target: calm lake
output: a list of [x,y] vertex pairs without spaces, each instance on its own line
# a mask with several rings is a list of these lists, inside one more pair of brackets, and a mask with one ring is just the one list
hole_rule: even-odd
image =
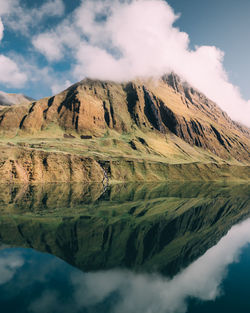
[[104,190],[102,184],[61,184],[10,186],[0,186],[0,313],[18,312],[59,313],[69,312],[104,313],[173,313],[250,312],[250,184],[191,183],[117,184]]

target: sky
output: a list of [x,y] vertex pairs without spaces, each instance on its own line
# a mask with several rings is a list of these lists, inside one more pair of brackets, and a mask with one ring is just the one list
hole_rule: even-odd
[[234,119],[250,125],[250,111],[249,107],[250,91],[249,85],[250,77],[250,42],[249,38],[250,20],[250,0],[167,0],[43,0],[0,0],[0,91],[22,93],[37,99],[57,93],[72,84],[86,77],[124,81],[142,77],[159,77],[165,73],[173,71],[216,102]]

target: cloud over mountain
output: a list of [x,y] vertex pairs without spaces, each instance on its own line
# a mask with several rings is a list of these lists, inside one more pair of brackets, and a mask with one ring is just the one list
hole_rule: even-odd
[[224,53],[214,46],[201,46],[191,50],[189,46],[189,36],[174,26],[175,22],[179,17],[164,0],[100,1],[88,1],[83,1],[78,9],[66,20],[59,24],[55,30],[35,36],[33,40],[34,47],[46,56],[50,62],[62,60],[65,55],[71,54],[75,64],[72,69],[75,78],[80,79],[87,77],[120,81],[130,80],[139,77],[159,77],[165,73],[173,71],[182,78],[201,91],[218,104],[235,119],[249,125],[249,118],[250,114],[249,103],[243,99],[238,88],[229,82],[228,76],[223,66]]

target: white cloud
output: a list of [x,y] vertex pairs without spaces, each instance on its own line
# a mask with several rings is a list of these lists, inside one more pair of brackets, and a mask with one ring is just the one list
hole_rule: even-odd
[[41,21],[49,17],[59,17],[63,15],[65,7],[64,6],[63,0],[49,0],[42,4],[40,7],[30,8],[25,7],[20,0],[0,0],[0,7],[3,1],[3,5],[2,9],[0,8],[0,15],[2,15],[4,19],[6,26],[15,31],[20,32],[24,35],[29,35],[35,26],[41,26]]
[[81,34],[75,25],[72,16],[62,22],[59,26],[52,31],[45,33],[40,34],[33,37],[32,42],[33,46],[39,51],[47,58],[49,62],[59,61],[69,54],[66,53],[70,48],[71,52],[70,56],[72,59],[72,54],[77,51],[81,43]]
[[53,84],[51,87],[52,94],[56,94],[66,89],[72,85],[72,82],[68,80],[64,81],[66,82],[60,83],[58,82]]
[[0,83],[9,86],[21,88],[26,83],[28,78],[26,74],[22,72],[16,62],[15,62],[11,59],[10,58],[0,54]]
[[[0,54],[0,83],[8,86],[17,87],[23,87],[27,80],[27,75],[21,71],[17,63],[10,58],[4,55]],[[4,27],[1,18],[0,19],[0,41],[2,40],[4,31]],[[3,5],[2,12],[8,12],[8,6],[4,7]],[[1,4],[1,0],[0,1],[0,6]]]
[[1,18],[0,19],[0,42],[2,40],[4,32],[4,28]]
[[63,57],[62,48],[60,42],[57,37],[53,34],[45,33],[46,34],[42,34],[36,38],[33,39],[33,44],[40,52],[44,54],[49,61],[54,61],[59,60]]
[[50,0],[46,2],[40,7],[32,10],[31,13],[35,14],[35,17],[39,19],[40,20],[44,18],[46,16],[62,16],[64,13],[64,8],[65,10],[64,4],[62,0]]
[[[2,21],[3,20],[6,27],[16,32],[16,33],[20,32],[28,36],[35,26],[40,26],[42,20],[48,17],[61,16],[64,14],[64,5],[63,0],[49,0],[43,3],[41,6],[30,9],[24,6],[20,0],[0,0],[0,42],[3,37],[3,33],[4,29]],[[44,77],[48,78],[47,72],[47,68],[39,69],[31,64],[27,65],[27,60],[24,60],[21,56],[15,55],[12,57],[0,54],[0,83],[8,87],[22,88],[28,81],[33,81],[38,78]],[[28,74],[36,74],[36,78],[32,75]],[[47,38],[42,43],[46,43]],[[18,59],[22,59],[20,63]],[[55,49],[54,54],[57,48]]]
[[15,9],[19,2],[19,0],[0,0],[0,16],[5,15],[7,15],[11,13],[11,10]]
[[[24,80],[22,85],[22,81],[17,81],[14,85],[14,81],[10,81],[4,83],[2,78],[0,65],[0,83],[10,86],[10,87],[21,88],[28,85],[31,91],[32,89],[36,90],[36,95],[32,95],[37,99],[45,97],[45,91],[47,94],[47,96],[54,94],[67,88],[75,82],[74,80],[64,79],[70,77],[68,70],[58,72],[53,69],[53,67],[47,66],[41,67],[37,64],[35,56],[28,58],[19,54],[14,53],[9,55],[9,60],[13,60],[17,67],[19,73],[22,73]],[[48,95],[48,90],[52,91]]]
[[[182,32],[172,24],[179,18],[164,0],[129,0],[123,1],[99,0],[93,1],[87,0],[82,2],[80,6],[69,19],[68,28],[69,35],[65,36],[63,30],[65,21],[52,32],[39,35],[33,40],[33,45],[51,61],[57,61],[64,58],[66,51],[70,50],[73,59],[76,64],[72,71],[75,76],[79,80],[85,77],[114,80],[118,81],[131,80],[137,77],[159,77],[164,74],[173,71],[221,106],[231,117],[244,123],[250,125],[250,112],[249,103],[243,99],[238,88],[229,82],[228,76],[223,66],[224,53],[214,46],[206,46],[196,47],[193,51],[189,47],[189,37],[187,33]],[[72,35],[73,41],[69,40]]]
[[[10,58],[2,54],[0,54],[0,83],[9,86],[17,87],[21,87],[26,83],[27,79],[27,78],[26,74],[22,73],[17,63]],[[10,14],[11,10],[11,8],[15,8],[17,3],[17,0],[9,0],[11,1],[0,0],[0,42],[3,38],[4,32],[4,25],[3,25],[1,16],[8,15]]]

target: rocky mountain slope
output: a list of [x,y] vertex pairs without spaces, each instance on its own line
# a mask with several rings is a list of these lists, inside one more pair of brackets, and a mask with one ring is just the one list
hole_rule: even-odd
[[[162,170],[170,164],[181,166],[188,163],[189,171],[194,163],[207,164],[210,169],[200,171],[201,180],[206,171],[211,173],[215,172],[213,167],[217,168],[220,173],[218,177],[226,178],[232,175],[232,169],[224,169],[232,165],[240,168],[239,172],[249,174],[250,148],[250,129],[231,120],[218,106],[196,90],[180,80],[176,75],[171,74],[156,82],[152,80],[128,82],[122,84],[85,79],[55,96],[37,101],[27,105],[7,109],[0,111],[0,132],[3,139],[2,144],[8,144],[8,153],[2,153],[2,169],[5,168],[10,178],[21,177],[25,180],[35,179],[35,175],[29,175],[26,164],[21,155],[28,155],[31,171],[46,173],[46,159],[53,159],[52,153],[65,153],[81,156],[83,164],[88,157],[116,180],[120,176],[123,168],[128,172],[134,172],[134,177],[128,178],[143,180],[143,176],[147,177],[147,164],[157,164],[157,172]],[[117,174],[111,173],[111,162],[116,163]],[[8,157],[8,155],[16,155],[19,159],[19,163]],[[39,166],[35,166],[35,155],[40,157]],[[60,175],[56,174],[54,178],[50,177],[49,181],[57,180]],[[66,176],[69,182],[74,175],[70,174]],[[55,163],[53,164],[54,172],[57,172]],[[14,162],[14,168],[7,165]],[[134,170],[140,164],[141,170]],[[126,181],[126,174],[120,178]],[[237,176],[235,168],[233,176]],[[177,175],[176,179],[180,179],[181,175]],[[44,149],[49,156],[43,153]]]

